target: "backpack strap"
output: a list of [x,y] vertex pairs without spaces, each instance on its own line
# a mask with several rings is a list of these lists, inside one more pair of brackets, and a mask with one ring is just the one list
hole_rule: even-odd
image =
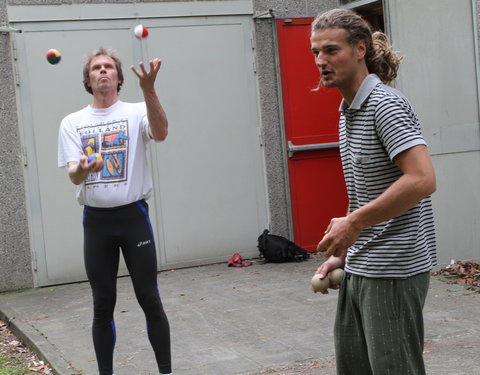
[[310,256],[310,254],[304,249],[295,244],[291,244],[289,248],[294,255],[294,260],[298,262],[308,259]]
[[269,232],[269,230],[267,229],[265,229],[262,234],[261,237],[261,245],[263,249],[266,249],[266,245],[267,235]]

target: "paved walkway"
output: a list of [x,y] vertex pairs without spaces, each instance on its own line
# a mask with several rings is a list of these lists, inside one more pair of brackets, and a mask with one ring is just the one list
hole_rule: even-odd
[[[252,266],[244,268],[228,268],[225,264],[221,264],[162,272],[157,276],[162,298],[171,326],[174,375],[251,375],[263,373],[283,375],[303,374],[308,375],[328,375],[335,374],[332,328],[337,296],[336,290],[328,295],[313,294],[310,290],[309,281],[318,264],[317,260],[311,259],[304,263],[264,264],[257,262]],[[91,295],[88,283],[73,284],[0,294],[0,318],[11,321],[14,331],[28,341],[50,362],[59,375],[96,375],[96,363],[90,338],[91,312]],[[480,375],[480,294],[468,291],[462,285],[448,284],[443,277],[433,277],[425,309],[426,340],[425,357],[429,375]],[[138,375],[157,374],[153,353],[146,338],[144,317],[136,302],[129,277],[118,279],[118,299],[116,311],[117,340],[115,360],[115,375]]]

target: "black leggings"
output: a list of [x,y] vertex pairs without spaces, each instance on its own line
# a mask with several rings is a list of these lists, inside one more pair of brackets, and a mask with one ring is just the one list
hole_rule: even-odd
[[94,308],[94,315],[92,329],[93,339],[100,375],[113,375],[113,354],[116,337],[114,319],[114,309],[116,301],[116,280],[119,263],[119,249],[121,249],[131,278],[137,299],[146,317],[148,337],[154,351],[160,374],[171,374],[170,332],[168,320],[163,308],[157,286],[157,268],[156,253],[153,234],[148,213],[148,204],[143,200],[124,206],[109,208],[97,208],[85,206],[83,222],[84,228],[84,258],[87,275],[92,289]]

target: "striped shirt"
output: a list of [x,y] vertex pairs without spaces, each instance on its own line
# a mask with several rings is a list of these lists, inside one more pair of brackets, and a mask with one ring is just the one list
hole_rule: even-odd
[[[383,84],[376,75],[371,74],[365,78],[349,108],[344,100],[340,107],[341,114],[339,128],[341,156],[349,200],[349,211],[353,212],[378,197],[401,176],[402,172],[393,161],[396,155],[412,147],[425,144],[417,117],[407,99],[397,90]],[[356,275],[375,278],[405,278],[431,270],[436,263],[436,242],[431,197],[426,197],[411,209],[401,215],[363,230],[355,243],[348,249],[345,270]]]

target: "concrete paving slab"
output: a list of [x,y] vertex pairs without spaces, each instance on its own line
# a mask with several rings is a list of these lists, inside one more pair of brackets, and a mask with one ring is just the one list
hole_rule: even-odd
[[[337,291],[325,295],[313,294],[308,283],[319,263],[316,258],[302,263],[266,264],[256,261],[252,267],[230,268],[221,264],[162,272],[157,276],[161,297],[171,325],[173,365],[175,375],[254,375],[259,374],[294,375],[335,375],[333,339],[333,321],[336,307]],[[95,375],[97,368],[90,335],[92,312],[91,292],[87,282],[0,294],[0,318],[10,321],[15,332],[52,364],[58,375]],[[425,309],[426,340],[425,355],[428,374],[443,375],[480,374],[480,294],[468,291],[462,285],[448,284],[444,277],[433,277]],[[146,335],[144,315],[136,301],[130,279],[125,277],[118,279],[118,299],[116,309],[117,342],[115,356],[115,373],[119,375],[156,374],[156,363]]]

